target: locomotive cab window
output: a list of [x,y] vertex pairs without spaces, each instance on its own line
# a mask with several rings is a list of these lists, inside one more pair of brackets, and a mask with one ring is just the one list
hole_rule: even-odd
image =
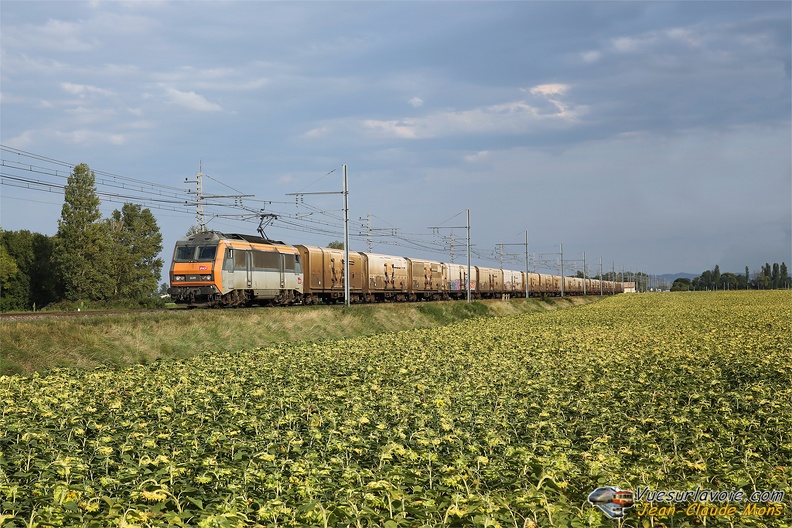
[[173,255],[173,260],[176,262],[212,262],[217,252],[217,246],[176,246],[176,250]]
[[181,262],[193,260],[195,253],[195,246],[177,246],[175,250],[174,257],[174,261],[181,261]]
[[197,253],[197,260],[202,261],[213,261],[216,255],[217,246],[199,246]]
[[213,261],[215,257],[217,249],[217,246],[177,246],[174,255],[174,261],[179,262],[204,261]]

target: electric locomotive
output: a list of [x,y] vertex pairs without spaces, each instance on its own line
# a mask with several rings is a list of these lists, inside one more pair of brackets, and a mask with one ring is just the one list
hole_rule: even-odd
[[178,241],[175,247],[170,273],[171,285],[168,291],[175,303],[191,306],[220,307],[243,306],[253,304],[289,304],[301,301],[303,274],[299,252],[294,247],[257,236],[211,232],[200,232]]

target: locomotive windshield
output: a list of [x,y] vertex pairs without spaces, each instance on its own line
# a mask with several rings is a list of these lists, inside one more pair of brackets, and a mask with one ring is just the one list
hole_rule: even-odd
[[174,255],[174,262],[214,261],[217,249],[216,245],[212,246],[177,246]]

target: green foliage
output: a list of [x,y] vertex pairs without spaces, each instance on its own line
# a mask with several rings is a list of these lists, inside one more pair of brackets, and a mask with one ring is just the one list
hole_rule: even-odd
[[76,303],[101,303],[112,300],[115,305],[151,305],[153,297],[156,293],[163,262],[158,256],[162,249],[162,237],[153,214],[139,205],[126,203],[107,220],[101,220],[94,176],[86,164],[77,165],[68,180],[57,235],[52,237],[26,231],[10,232],[0,231],[0,252],[3,274],[0,280],[0,310],[5,312],[30,310],[65,301]]
[[678,278],[674,280],[670,291],[674,292],[681,291],[689,291],[691,288],[691,280],[687,278]]
[[344,243],[341,241],[333,241],[328,244],[327,247],[333,249],[344,249]]
[[754,274],[754,279],[750,280],[749,267],[745,266],[745,273],[739,275],[729,272],[721,273],[717,264],[713,270],[706,270],[699,276],[694,278],[691,283],[691,288],[695,290],[724,290],[747,289],[787,289],[792,287],[792,279],[788,275],[787,267],[785,263],[771,265],[767,263],[761,267],[761,271]]
[[55,279],[52,272],[52,257],[54,242],[54,238],[24,230],[22,231],[6,231],[0,232],[0,245],[14,261],[17,266],[18,272],[8,277],[4,283],[0,297],[0,310],[5,311],[20,310],[29,310],[35,307],[42,307],[56,299]]
[[0,287],[5,288],[11,279],[12,278],[19,273],[19,268],[15,260],[8,252],[5,245],[0,245]]
[[123,206],[121,211],[115,210],[107,223],[111,243],[109,259],[110,272],[113,283],[113,299],[117,300],[121,298],[135,300],[141,300],[152,296],[156,290],[163,262],[158,256],[162,249],[162,237],[153,214],[147,209],[142,209],[140,205],[127,203]]
[[58,226],[54,256],[54,262],[63,290],[64,298],[70,300],[100,300],[109,298],[112,294],[113,287],[109,269],[109,250],[111,242],[104,224],[100,221],[99,200],[96,194],[95,177],[86,164],[80,164],[75,167],[67,182],[63,207]]
[[[469,320],[446,327],[335,341],[287,344],[238,352],[208,354],[185,361],[157,363],[120,370],[56,370],[45,376],[0,378],[3,427],[0,442],[0,499],[6,526],[390,526],[612,527],[614,523],[585,503],[587,494],[600,485],[651,489],[788,490],[792,474],[792,358],[791,305],[789,292],[727,292],[711,294],[623,295],[577,309],[522,316]],[[706,526],[789,527],[789,501],[785,498],[782,517],[750,515],[706,519]],[[620,526],[695,526],[703,520],[680,509],[665,518],[637,518],[634,509]]]

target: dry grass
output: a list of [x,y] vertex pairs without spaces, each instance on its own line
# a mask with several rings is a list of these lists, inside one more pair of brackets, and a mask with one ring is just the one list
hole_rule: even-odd
[[104,365],[118,367],[167,359],[179,359],[206,352],[250,349],[282,341],[331,339],[435,326],[475,317],[500,316],[558,309],[595,301],[599,297],[546,300],[477,301],[471,304],[460,302],[368,305],[351,307],[333,306],[215,310],[185,310],[76,317],[52,317],[30,320],[11,320],[0,322],[0,375],[25,375],[61,367],[88,369]]

